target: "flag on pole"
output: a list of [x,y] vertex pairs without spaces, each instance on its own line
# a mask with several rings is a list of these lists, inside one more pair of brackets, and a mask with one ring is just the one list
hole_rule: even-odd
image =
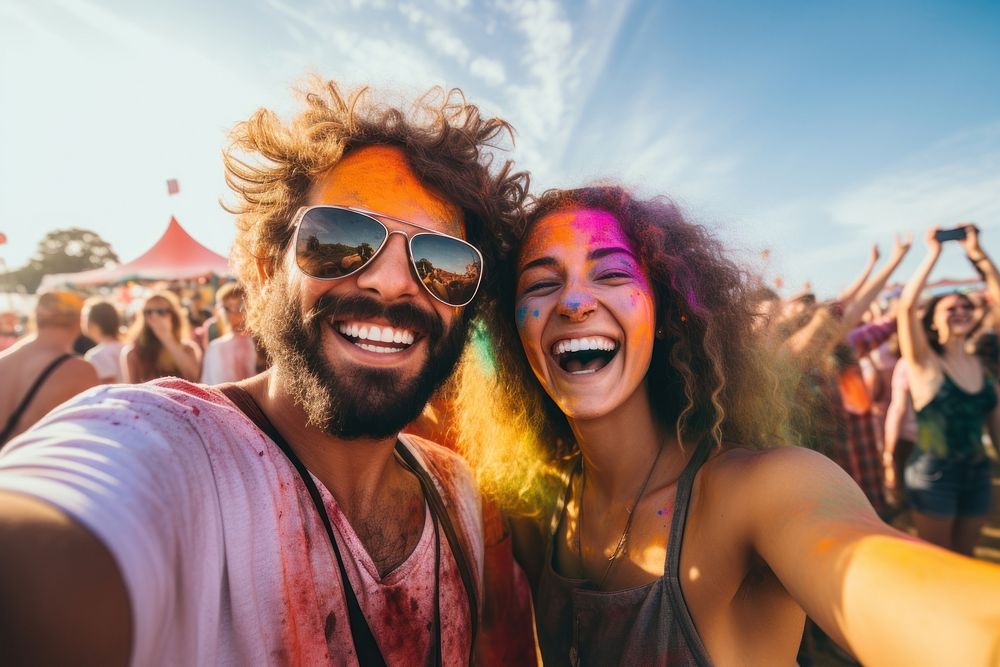
[[168,195],[173,195],[179,193],[179,184],[177,179],[168,179],[167,182],[167,187]]

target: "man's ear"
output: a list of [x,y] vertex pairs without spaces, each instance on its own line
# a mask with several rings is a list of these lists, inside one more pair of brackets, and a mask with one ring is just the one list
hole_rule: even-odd
[[270,279],[273,271],[273,261],[265,258],[257,257],[255,261],[259,280],[262,285],[267,283]]

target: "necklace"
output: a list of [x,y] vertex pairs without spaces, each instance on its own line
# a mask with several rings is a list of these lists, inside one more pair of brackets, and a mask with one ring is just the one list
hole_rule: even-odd
[[[662,453],[665,448],[661,445],[633,502],[627,510],[627,517],[624,529],[610,557],[608,557],[606,566],[598,583],[598,588],[603,590],[604,584],[617,561],[625,549],[629,532],[632,524],[635,509],[642,498]],[[576,538],[576,544],[581,572],[584,571],[584,567],[582,547],[583,517],[583,504],[586,482],[585,468],[581,475],[581,488],[577,523],[578,527]]]

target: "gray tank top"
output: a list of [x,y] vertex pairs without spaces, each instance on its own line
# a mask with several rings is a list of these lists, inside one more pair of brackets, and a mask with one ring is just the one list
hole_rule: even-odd
[[556,511],[549,537],[545,565],[541,574],[536,602],[536,621],[541,654],[545,665],[692,665],[707,666],[712,664],[697,632],[681,591],[678,566],[694,477],[709,454],[709,442],[702,442],[686,465],[678,481],[674,512],[671,524],[663,577],[648,584],[620,591],[598,591],[590,581],[562,577],[553,568],[553,543],[566,503],[565,497]]

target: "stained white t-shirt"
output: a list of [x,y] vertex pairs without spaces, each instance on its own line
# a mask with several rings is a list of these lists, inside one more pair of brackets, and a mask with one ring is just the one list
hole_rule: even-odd
[[122,365],[121,354],[124,344],[120,342],[106,342],[98,344],[86,352],[84,358],[96,368],[98,377],[103,381],[107,378],[111,378],[109,382],[113,383],[122,382]]
[[[337,564],[322,522],[301,479],[277,446],[219,391],[170,378],[141,385],[107,385],[95,388],[64,404],[6,446],[0,458],[0,489],[28,494],[54,504],[88,528],[106,545],[119,565],[129,594],[133,618],[132,664],[207,665],[357,665]],[[435,556],[433,523],[428,509],[423,534],[410,557],[383,580],[331,494],[316,480],[333,525],[352,587],[388,665],[425,665],[431,647]],[[435,480],[466,547],[477,585],[482,581],[483,546],[480,506],[467,466],[453,452],[418,438],[401,435],[400,439]],[[441,530],[440,607],[443,664],[467,664],[471,627],[468,598],[447,540]]]
[[201,382],[205,384],[218,384],[228,382],[236,382],[250,377],[256,374],[257,351],[252,337],[245,335],[238,335],[230,332],[210,342],[204,354]]

